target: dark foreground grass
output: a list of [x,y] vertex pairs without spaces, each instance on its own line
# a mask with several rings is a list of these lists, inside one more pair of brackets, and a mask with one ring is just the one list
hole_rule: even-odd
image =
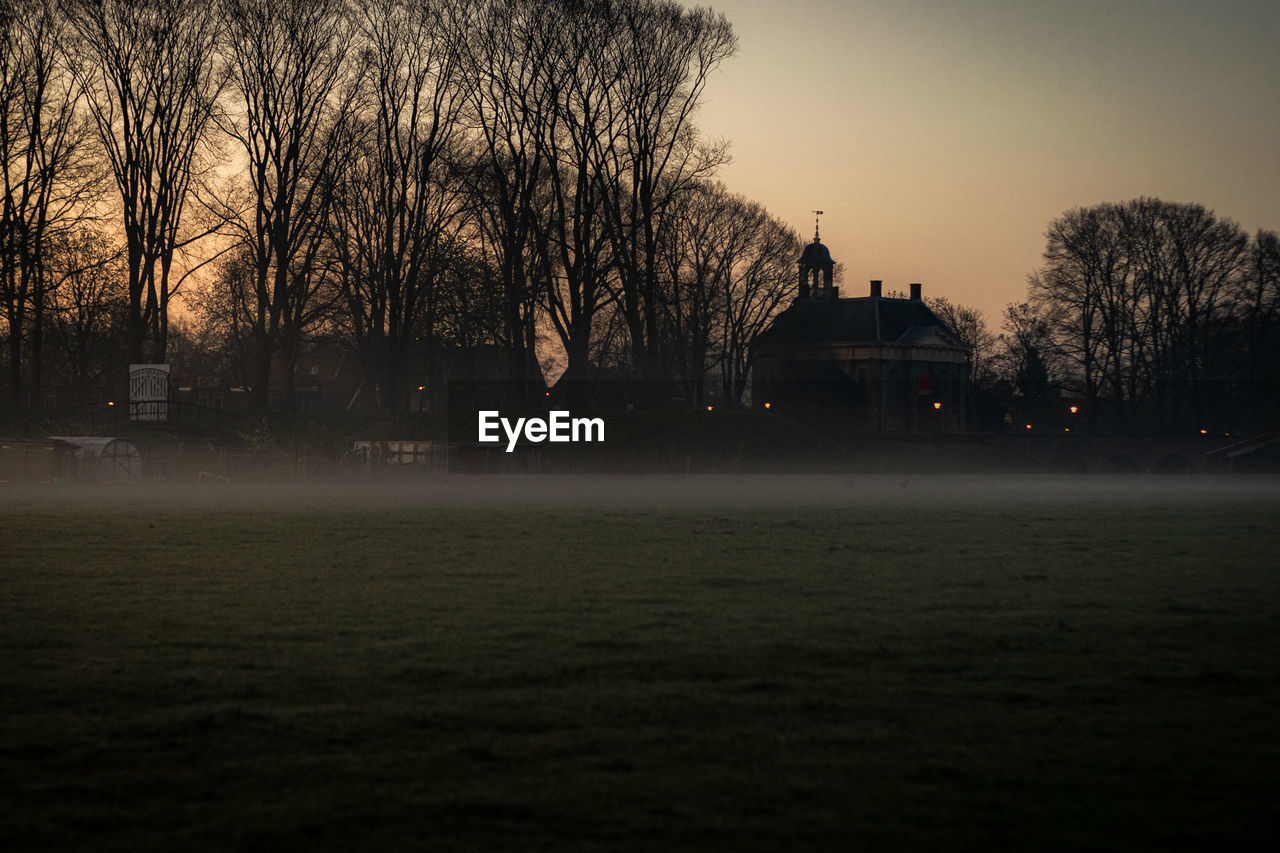
[[154,510],[9,502],[0,529],[0,842],[4,849],[609,849],[1154,849],[1264,846],[1275,834],[1280,589],[1275,501],[1164,506],[1067,504],[763,509],[455,508],[388,502],[371,509],[204,508],[179,500]]

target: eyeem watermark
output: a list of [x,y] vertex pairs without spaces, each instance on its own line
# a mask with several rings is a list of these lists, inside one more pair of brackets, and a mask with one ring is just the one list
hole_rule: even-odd
[[526,441],[534,443],[604,442],[604,422],[602,418],[572,418],[569,411],[550,411],[547,418],[517,418],[514,423],[493,410],[478,411],[478,442],[483,443],[499,443],[502,439],[498,432],[500,426],[507,439],[506,452],[511,453],[522,436]]

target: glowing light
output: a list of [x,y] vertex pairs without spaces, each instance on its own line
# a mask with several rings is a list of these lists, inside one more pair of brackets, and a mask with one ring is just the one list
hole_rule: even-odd
[[771,409],[771,403],[769,402],[765,402],[763,407],[767,410]]
[[940,402],[934,402],[932,407],[936,410],[940,410],[942,407],[942,403]]
[[1029,423],[1025,425],[1025,427],[1027,430],[1031,430],[1032,428],[1032,424],[1029,424]]
[[1070,432],[1070,428],[1068,427],[1064,427],[1064,431],[1066,432]]
[[1075,405],[1073,405],[1069,407],[1069,409],[1070,413],[1074,414],[1078,413],[1079,407]]
[[711,404],[706,406],[706,411],[708,412],[712,412],[714,408]]
[[1206,429],[1202,429],[1198,432],[1203,435],[1207,435],[1208,431]]
[[105,405],[109,406],[113,406],[115,405],[114,401],[110,401]]
[[423,385],[418,386],[418,388],[419,391],[423,391],[425,390],[425,386]]

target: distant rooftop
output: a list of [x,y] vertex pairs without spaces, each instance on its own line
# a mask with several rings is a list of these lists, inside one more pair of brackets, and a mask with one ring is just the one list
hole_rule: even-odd
[[[864,297],[817,301],[798,300],[777,316],[772,324],[757,340],[757,345],[771,343],[818,343],[841,342],[910,343],[923,339],[933,330],[940,329],[948,338],[955,339],[955,335],[929,308],[920,298],[895,298],[873,295]],[[873,293],[879,293],[879,282],[874,282]]]

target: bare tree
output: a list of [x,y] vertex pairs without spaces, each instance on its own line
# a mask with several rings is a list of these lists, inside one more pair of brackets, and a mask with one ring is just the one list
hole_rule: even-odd
[[502,344],[508,352],[510,378],[524,382],[536,374],[536,309],[546,285],[545,245],[539,223],[544,216],[548,171],[553,168],[545,142],[555,119],[558,76],[563,70],[555,51],[560,4],[531,0],[486,0],[464,24],[469,34],[463,45],[462,74],[468,105],[466,117],[474,140],[473,165],[466,173],[474,207],[473,223],[476,243],[492,258],[499,273],[503,310]]
[[0,188],[0,297],[7,334],[8,396],[15,407],[38,403],[41,395],[43,343],[49,296],[53,285],[47,255],[50,245],[85,218],[98,190],[97,171],[89,146],[87,129],[78,109],[81,93],[62,56],[66,28],[51,0],[30,0],[0,5],[0,163],[3,167],[3,184]]
[[724,397],[731,406],[741,405],[748,383],[752,349],[756,337],[768,327],[776,314],[794,298],[796,290],[795,259],[802,248],[802,242],[796,231],[768,214],[762,206],[735,195],[729,208],[743,233],[739,251],[728,265],[729,278],[726,284],[720,345],[722,351],[721,374]]
[[1005,376],[1029,405],[1044,400],[1057,377],[1053,368],[1055,357],[1048,319],[1029,302],[1007,304],[1004,312],[1003,331],[999,337],[1000,351],[998,362]]
[[216,351],[229,379],[235,379],[235,384],[248,386],[252,380],[255,358],[255,342],[251,319],[253,312],[248,308],[253,303],[257,277],[257,267],[252,248],[242,241],[221,255],[212,268],[213,274],[209,281],[187,299],[195,314],[194,334],[206,342],[206,346]]
[[727,20],[709,9],[687,10],[671,0],[629,0],[618,5],[623,15],[624,37],[615,42],[624,72],[611,107],[611,120],[620,124],[621,132],[609,153],[614,160],[607,173],[615,178],[608,188],[607,221],[620,276],[619,303],[630,334],[635,363],[647,377],[660,372],[662,298],[659,283],[659,250],[664,218],[672,199],[694,181],[709,177],[726,157],[723,147],[706,145],[699,139],[692,121],[709,76],[736,48],[736,39]]
[[763,207],[729,191],[718,183],[699,182],[672,200],[661,245],[664,345],[672,355],[676,371],[684,386],[684,397],[700,405],[706,402],[704,382],[718,374],[717,387],[725,404],[740,406],[746,391],[752,342],[794,294],[796,284],[794,266],[802,245],[796,233],[770,216]]
[[614,297],[608,281],[615,268],[605,223],[608,187],[617,181],[607,170],[615,163],[610,154],[619,142],[620,124],[612,119],[610,108],[625,71],[623,58],[616,45],[623,34],[620,6],[605,1],[560,8],[561,20],[551,30],[560,67],[554,78],[555,109],[545,142],[550,160],[548,213],[542,240],[550,250],[544,254],[546,312],[558,336],[567,361],[563,376],[573,393],[578,393],[593,368],[592,351],[597,315]]
[[449,4],[377,0],[359,13],[359,29],[367,49],[369,102],[355,146],[338,176],[333,221],[335,241],[343,266],[342,297],[358,353],[383,408],[391,413],[407,409],[411,351],[432,352],[442,282],[462,251],[460,232],[464,205],[455,167],[460,131],[459,114],[465,102],[458,81],[460,27]]
[[455,244],[453,256],[435,282],[436,315],[432,333],[441,353],[496,344],[501,340],[504,322],[502,293],[497,285],[498,274],[489,257],[473,244]]
[[1241,278],[1234,300],[1235,326],[1242,332],[1235,345],[1243,343],[1246,349],[1237,369],[1245,408],[1253,424],[1274,424],[1280,416],[1280,239],[1275,232],[1259,229],[1251,243],[1248,270]]
[[50,248],[48,259],[53,281],[51,305],[53,355],[66,383],[75,389],[77,403],[91,402],[95,391],[108,391],[107,386],[123,372],[120,357],[125,345],[126,319],[128,306],[123,246],[115,244],[103,231],[82,228],[61,236]]
[[132,362],[165,360],[169,305],[176,288],[173,268],[176,251],[204,234],[185,235],[181,227],[204,163],[202,159],[224,80],[218,63],[219,7],[207,0],[153,0],[144,4],[127,0],[66,0],[66,15],[77,36],[71,46],[72,68],[90,96],[86,99],[120,195],[129,279],[128,356]]
[[1168,236],[1168,275],[1162,294],[1162,306],[1170,333],[1169,337],[1173,400],[1167,423],[1173,425],[1189,414],[1193,423],[1207,423],[1211,411],[1220,400],[1226,378],[1221,369],[1219,349],[1216,345],[1217,331],[1229,314],[1226,303],[1248,265],[1248,236],[1236,223],[1215,216],[1200,205],[1164,205],[1163,226]]
[[925,300],[928,306],[959,338],[969,351],[969,369],[968,382],[972,388],[983,387],[990,384],[994,375],[994,363],[996,343],[996,336],[991,332],[981,311],[973,307],[955,303],[945,297],[930,297]]
[[[289,362],[295,357],[307,308],[318,287],[316,267],[330,195],[328,189],[341,147],[342,129],[354,109],[356,88],[349,63],[354,32],[344,0],[225,0],[220,6],[227,25],[226,49],[235,104],[223,126],[247,156],[253,213],[243,225],[246,245],[251,249],[255,271],[254,287],[245,307],[254,342],[253,396],[256,408],[267,408],[274,355],[283,343]],[[292,403],[292,369],[285,369],[286,401]]]
[[719,367],[724,357],[723,350],[712,345],[719,342],[724,310],[727,304],[731,268],[742,250],[746,235],[745,222],[739,221],[731,198],[721,185],[696,184],[672,200],[668,213],[668,227],[663,229],[659,249],[660,270],[659,277],[663,292],[661,326],[665,347],[670,355],[675,375],[683,386],[683,397],[695,405],[705,404],[704,378],[708,372]]
[[1090,432],[1098,428],[1098,400],[1104,384],[1116,389],[1130,386],[1132,361],[1125,345],[1136,307],[1116,205],[1100,205],[1093,208],[1071,210],[1049,225],[1044,267],[1028,279],[1031,300],[1057,319],[1050,327],[1057,346],[1073,366],[1086,397],[1086,410]]
[[1116,409],[1122,428],[1135,429],[1141,424],[1164,430],[1205,422],[1220,406],[1232,385],[1224,328],[1230,324],[1239,282],[1249,265],[1249,238],[1233,221],[1219,219],[1199,205],[1167,203],[1153,198],[1069,211],[1050,225],[1044,265],[1030,280],[1030,294],[1049,322],[1053,338],[1073,367],[1074,379],[1087,395],[1090,424],[1096,427],[1100,400]]

